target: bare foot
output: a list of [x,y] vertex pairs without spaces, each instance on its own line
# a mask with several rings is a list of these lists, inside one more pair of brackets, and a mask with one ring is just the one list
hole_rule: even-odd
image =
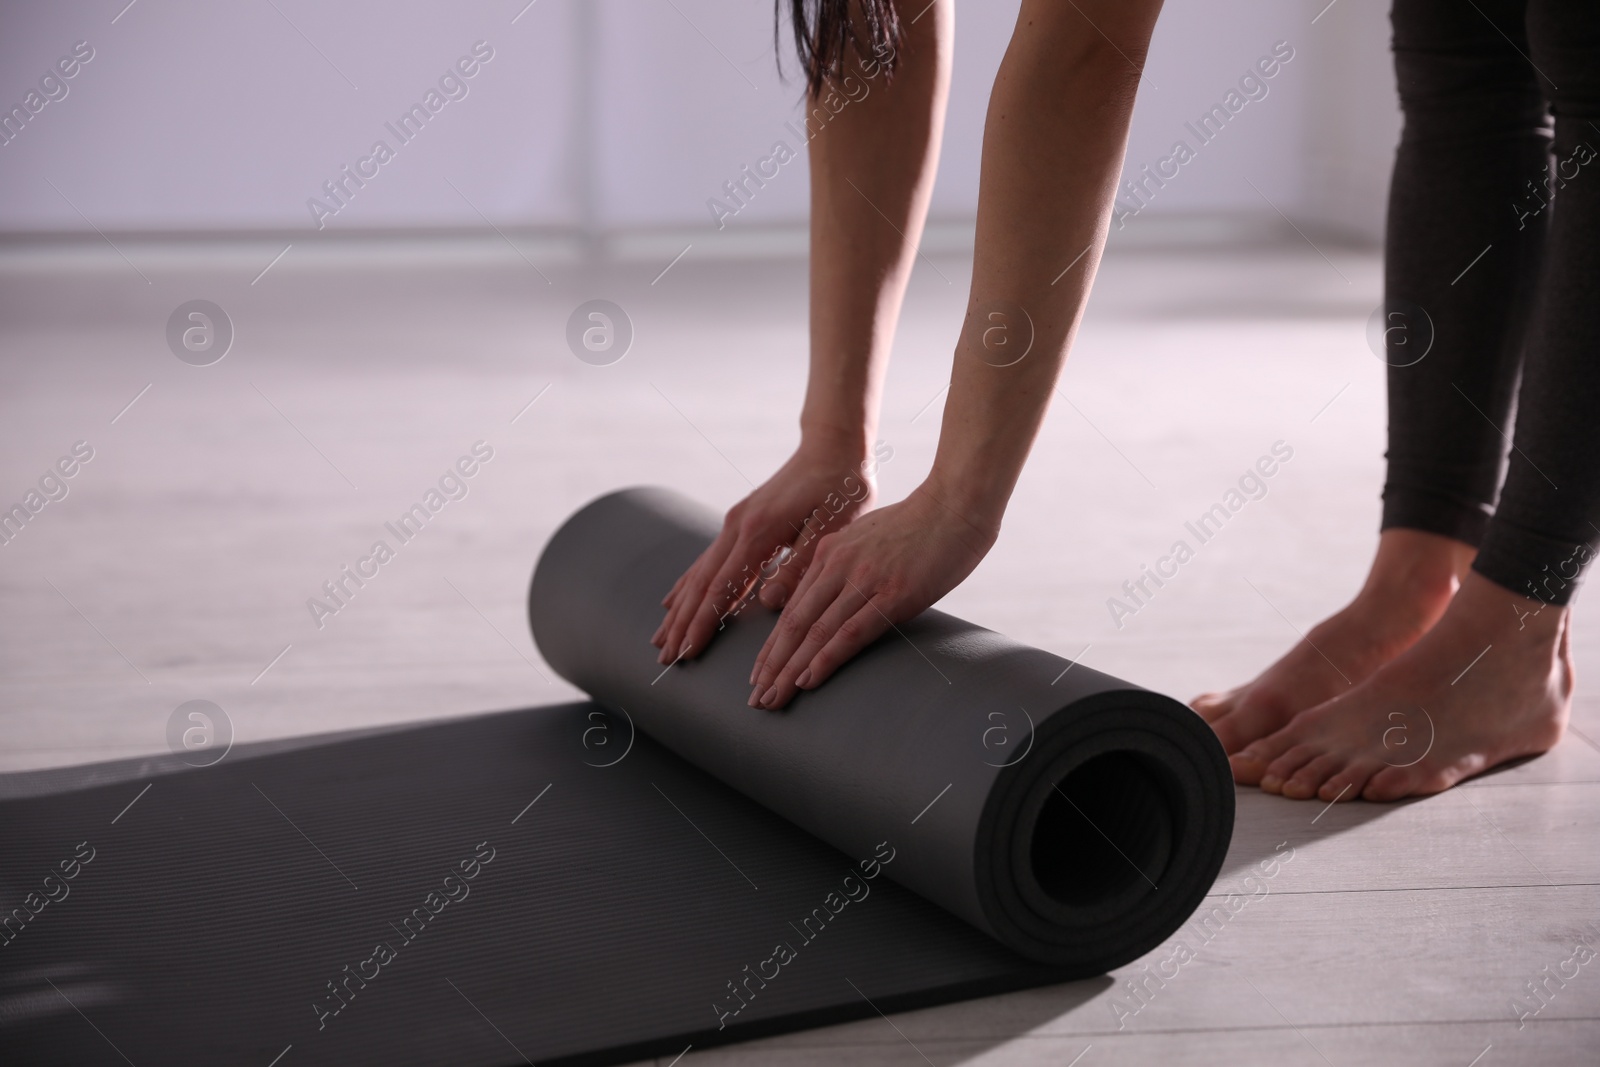
[[1421,531],[1393,528],[1383,532],[1376,557],[1363,587],[1349,605],[1312,629],[1303,640],[1251,682],[1227,692],[1196,697],[1190,704],[1211,726],[1230,755],[1282,728],[1296,715],[1352,688],[1414,644],[1444,613],[1476,551],[1464,542]]
[[1392,800],[1435,793],[1508,760],[1547,751],[1559,741],[1568,719],[1574,674],[1568,647],[1569,610],[1526,599],[1472,572],[1438,623],[1410,649],[1351,690],[1301,714],[1272,735],[1251,744],[1230,759],[1236,781],[1291,798]]

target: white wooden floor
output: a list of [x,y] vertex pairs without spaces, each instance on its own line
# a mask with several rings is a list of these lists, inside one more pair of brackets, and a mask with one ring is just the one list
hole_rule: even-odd
[[[591,497],[622,484],[662,483],[724,506],[777,467],[792,444],[804,369],[804,275],[799,263],[715,263],[690,254],[652,284],[672,254],[597,271],[527,253],[553,283],[501,243],[405,244],[337,252],[295,247],[263,275],[281,242],[190,248],[119,242],[121,249],[0,250],[0,507],[10,507],[80,439],[95,455],[0,554],[0,770],[30,769],[167,751],[167,719],[181,702],[205,698],[225,708],[240,742],[568,699],[574,693],[541,665],[527,634],[522,603],[534,557],[558,521]],[[943,606],[962,616],[1181,698],[1251,675],[1356,587],[1375,543],[1383,429],[1382,366],[1365,347],[1364,325],[1380,294],[1376,256],[1303,247],[1223,253],[1123,252],[1108,259],[1062,389],[993,554]],[[1600,1060],[1600,962],[1570,963],[1579,935],[1600,936],[1600,691],[1585,687],[1600,662],[1600,643],[1579,606],[1577,728],[1554,754],[1417,804],[1320,806],[1242,793],[1234,848],[1215,891],[1255,894],[1178,973],[1136,999],[1125,985],[1172,955],[1167,947],[1107,978],[684,1056],[694,1063],[867,1064],[1592,1064]],[[917,267],[879,435],[895,449],[881,476],[888,500],[911,489],[930,463],[952,340],[965,296],[966,264],[938,258]],[[1104,604],[1280,439],[1295,452],[1253,503],[1119,631]],[[305,604],[480,439],[495,453],[454,501],[319,630]],[[596,296],[622,305],[637,332],[627,357],[609,367],[580,363],[564,342],[567,315]],[[201,297],[222,306],[237,332],[228,356],[210,367],[187,366],[168,349],[164,326],[177,305]],[[1513,1000],[1548,978],[1543,1009],[1519,1027]],[[1283,843],[1275,876],[1240,886]]]

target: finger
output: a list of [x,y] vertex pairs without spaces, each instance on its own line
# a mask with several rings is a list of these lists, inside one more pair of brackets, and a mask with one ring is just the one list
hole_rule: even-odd
[[684,635],[696,609],[704,598],[711,575],[732,548],[732,538],[725,544],[720,536],[696,563],[693,572],[674,604],[671,618],[658,661],[663,664],[673,662],[681,655]]
[[696,560],[680,574],[667,596],[662,600],[665,611],[662,622],[650,641],[659,648],[663,646],[673,620],[676,616],[676,608],[685,585],[692,580],[706,553],[702,553]]
[[[753,706],[762,706],[762,701],[772,695],[775,684],[784,670],[794,663],[800,663],[823,646],[839,625],[862,605],[862,596],[848,592],[844,566],[819,560],[804,579],[794,601],[785,608],[769,638],[770,648],[766,649],[756,674]],[[800,668],[796,666],[790,677],[798,673]]]
[[650,639],[652,644],[659,648],[663,643],[665,635],[669,628],[676,597],[694,567],[692,565],[680,575],[667,597],[663,599],[662,604],[664,610],[661,623]]
[[721,567],[709,583],[703,601],[693,613],[683,636],[682,657],[691,659],[699,655],[708,645],[715,632],[723,626],[729,614],[747,593],[757,574],[753,563],[760,558],[755,542],[744,540],[736,544]]
[[715,540],[698,558],[674,600],[670,620],[662,646],[663,664],[676,659],[683,651],[685,633],[706,596],[712,577],[723,565],[734,550],[739,540],[737,529],[726,522]]
[[755,699],[755,706],[773,709],[781,706],[794,691],[793,681],[809,658],[824,645],[834,632],[861,607],[861,599],[842,584],[831,601],[823,605],[811,623],[802,630],[803,638],[783,661],[769,659],[767,665],[768,679]]
[[[820,549],[813,551],[812,564],[801,573],[798,584],[792,596],[788,598],[778,621],[769,633],[756,657],[749,680],[754,687],[762,678],[766,663],[773,654],[783,634],[784,614],[796,611],[806,600],[826,569],[816,557]],[[759,695],[762,690],[758,689],[754,695]]]
[[[889,629],[889,622],[875,604],[869,602],[858,607],[853,614],[839,613],[845,617],[836,622],[826,616],[811,628],[811,638],[817,638],[827,631],[831,631],[817,647],[809,640],[791,659],[788,665],[779,674],[772,688],[770,697],[762,705],[773,711],[785,707],[800,689],[811,689],[822,683],[835,669]],[[832,666],[819,676],[817,658],[832,649]],[[849,605],[859,601],[859,594],[847,589],[835,605]]]
[[682,594],[684,587],[693,581],[696,574],[702,566],[705,553],[701,554],[679,577],[669,595],[670,602],[665,605],[666,609],[662,622],[650,642],[660,648],[665,646],[666,637],[670,632],[674,620],[678,617]]
[[[785,607],[768,639],[771,644],[770,649],[765,649],[752,698],[752,706],[760,706],[759,702],[770,690],[779,673],[805,641],[808,634],[832,604],[837,601],[845,584],[841,576],[823,572],[814,579],[808,574],[795,600]],[[829,570],[814,567],[813,572]]]
[[890,629],[892,625],[884,595],[878,594],[868,601],[858,612],[843,623],[823,647],[810,657],[804,668],[795,678],[795,688],[805,690],[814,689],[830,678],[838,669]]
[[677,579],[667,594],[663,598],[660,604],[663,608],[669,607],[684,584],[689,571],[687,568]]

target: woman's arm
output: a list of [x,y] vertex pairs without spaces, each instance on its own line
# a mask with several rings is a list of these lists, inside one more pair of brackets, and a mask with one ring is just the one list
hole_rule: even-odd
[[[907,28],[892,80],[876,59],[847,58],[842,76],[825,92],[868,93],[825,123],[808,123],[811,188],[810,207],[810,374],[801,418],[802,440],[843,446],[857,464],[869,454],[876,428],[881,390],[902,301],[922,233],[937,165],[950,77],[953,3],[940,0]],[[811,113],[827,108],[813,99]]]
[[[997,538],[1004,510],[1036,435],[1087,297],[1105,238],[1139,77],[1161,0],[1025,0],[991,96],[984,137],[974,277],[934,464],[926,480],[905,501],[872,513],[819,543],[817,553],[758,658],[751,704],[782,708],[800,688],[813,688],[892,625],[917,615],[969,575]],[[1031,347],[1019,360],[1017,348],[1031,337]]]
[[707,646],[722,619],[778,548],[792,545],[796,555],[762,584],[761,598],[770,608],[780,607],[796,586],[818,542],[804,534],[806,520],[832,495],[846,503],[837,513],[827,508],[829,533],[871,506],[871,484],[861,470],[874,441],[881,390],[900,307],[925,219],[937,161],[950,73],[951,3],[940,0],[906,28],[892,79],[879,59],[847,52],[841,72],[806,106],[810,184],[810,366],[797,452],[777,474],[729,512],[718,538],[667,594],[665,619],[653,638],[663,663],[696,655]]

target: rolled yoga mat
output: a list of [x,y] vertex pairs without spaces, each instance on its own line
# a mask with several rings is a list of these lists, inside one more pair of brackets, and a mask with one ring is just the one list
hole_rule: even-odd
[[557,532],[541,558],[530,592],[530,619],[536,642],[550,666],[602,703],[625,711],[644,733],[719,780],[848,855],[864,857],[885,846],[897,855],[887,875],[1023,956],[1074,977],[1098,974],[1140,957],[1180,927],[1212,886],[1231,839],[1235,791],[1224,751],[1208,726],[1180,703],[932,609],[893,629],[815,690],[803,692],[781,713],[747,707],[750,668],[777,617],[758,607],[735,614],[699,658],[661,670],[649,641],[661,618],[660,597],[716,536],[719,516],[668,490],[632,489],[605,496],[580,511]]
[[[1087,976],[1137,956],[1174,931],[1209,887],[1228,841],[1233,797],[1220,751],[1202,724],[1178,704],[932,611],[899,629],[782,714],[746,708],[744,678],[772,616],[760,610],[737,617],[703,659],[662,673],[648,644],[663,591],[709,540],[715,517],[665,493],[635,490],[603,498],[573,517],[546,549],[530,596],[534,631],[549,662],[604,701],[532,708],[379,731],[232,747],[219,761],[210,752],[0,776],[0,1064],[246,1063],[269,1067],[354,1064],[554,1067],[671,1059],[717,1044]],[[1104,990],[1105,979],[1062,985],[1008,1006],[1003,1019],[1022,1034]]]

